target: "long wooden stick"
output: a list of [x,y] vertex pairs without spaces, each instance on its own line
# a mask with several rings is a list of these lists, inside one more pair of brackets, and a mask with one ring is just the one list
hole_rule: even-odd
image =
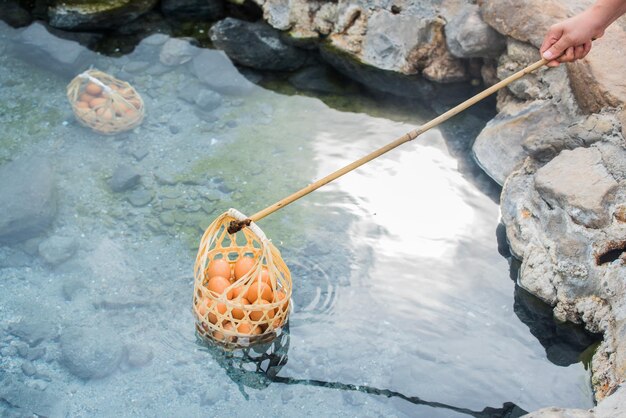
[[323,186],[349,172],[397,147],[402,144],[414,139],[423,133],[447,120],[473,105],[511,83],[547,64],[550,60],[542,59],[488,88],[476,95],[421,126],[409,132],[390,143],[317,181],[305,187],[298,191],[249,217],[244,224],[248,221],[256,222],[268,215]]

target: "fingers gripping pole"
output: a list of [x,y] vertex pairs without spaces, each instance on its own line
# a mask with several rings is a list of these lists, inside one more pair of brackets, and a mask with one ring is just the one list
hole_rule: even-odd
[[542,59],[534,63],[488,88],[483,91],[421,126],[407,133],[388,144],[315,182],[307,186],[287,197],[245,219],[231,222],[229,229],[229,233],[234,233],[274,212],[351,171],[399,146],[404,143],[414,139],[423,133],[447,120],[480,101],[513,82],[547,64],[550,60]]

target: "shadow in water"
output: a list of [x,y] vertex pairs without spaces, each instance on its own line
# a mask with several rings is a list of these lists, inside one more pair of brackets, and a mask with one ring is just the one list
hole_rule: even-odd
[[283,330],[282,334],[270,343],[261,344],[248,348],[229,351],[217,346],[206,346],[209,352],[227,374],[238,386],[243,396],[249,400],[249,396],[245,391],[245,387],[257,389],[263,389],[274,383],[312,386],[344,391],[353,391],[391,398],[398,398],[413,404],[448,410],[478,418],[516,418],[528,413],[524,410],[511,402],[506,402],[500,408],[486,407],[480,411],[475,411],[470,409],[422,399],[416,396],[409,396],[396,391],[369,386],[327,381],[278,376],[281,369],[288,362],[289,332],[288,323]]
[[499,224],[496,230],[499,253],[510,261],[510,277],[516,284],[514,294],[514,312],[518,317],[529,329],[531,333],[545,349],[548,360],[556,365],[565,367],[581,361],[588,362],[585,356],[589,356],[589,348],[601,340],[602,335],[591,333],[585,329],[583,325],[568,322],[559,324],[554,318],[552,308],[543,301],[517,285],[520,272],[521,262],[510,253],[504,225]]

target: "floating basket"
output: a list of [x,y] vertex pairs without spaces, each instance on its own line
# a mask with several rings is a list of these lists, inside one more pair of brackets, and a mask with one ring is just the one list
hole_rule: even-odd
[[73,79],[67,87],[67,95],[75,115],[81,124],[90,128],[97,132],[105,134],[113,134],[132,129],[140,125],[144,117],[144,104],[142,99],[135,89],[128,83],[124,82],[96,69],[91,69],[80,74]]
[[231,221],[242,221],[247,218],[235,209],[231,209],[215,220],[207,229],[202,238],[194,268],[195,274],[193,306],[197,332],[201,338],[229,347],[244,347],[260,342],[272,341],[286,323],[290,309],[290,303],[292,288],[291,275],[278,250],[266,237],[259,227],[253,223],[239,232],[231,234],[227,231]]

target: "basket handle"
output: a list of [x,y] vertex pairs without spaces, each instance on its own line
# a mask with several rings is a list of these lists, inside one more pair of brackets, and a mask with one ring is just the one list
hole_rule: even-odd
[[547,64],[551,60],[541,59],[488,88],[421,126],[409,132],[390,143],[313,183],[256,213],[244,220],[240,221],[232,221],[228,229],[229,233],[234,233],[249,225],[280,209],[349,172],[397,147],[402,144],[412,140],[423,133],[447,120],[506,86],[513,82]]

